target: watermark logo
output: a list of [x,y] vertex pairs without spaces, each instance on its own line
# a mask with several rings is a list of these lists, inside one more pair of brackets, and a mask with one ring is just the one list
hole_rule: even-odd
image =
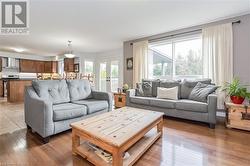
[[0,0],[1,4],[1,30],[0,34],[3,35],[24,35],[29,34],[29,0]]

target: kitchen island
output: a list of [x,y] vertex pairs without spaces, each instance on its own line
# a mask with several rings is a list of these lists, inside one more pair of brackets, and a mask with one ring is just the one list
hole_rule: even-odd
[[4,84],[2,79],[0,79],[0,97],[4,97]]
[[[6,82],[7,86],[6,84],[7,92],[7,101],[10,102],[23,102],[24,100],[24,94],[25,86],[27,86],[31,85],[32,79],[0,79],[0,83],[1,81]],[[4,91],[4,88],[3,89]]]

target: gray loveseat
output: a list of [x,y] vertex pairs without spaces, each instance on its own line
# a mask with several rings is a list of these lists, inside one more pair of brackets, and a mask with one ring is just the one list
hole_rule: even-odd
[[78,121],[90,116],[112,110],[112,95],[108,93],[104,92],[93,91],[88,80],[36,80],[32,82],[32,86],[26,87],[25,92],[25,99],[24,103],[25,115],[25,122],[29,128],[36,132],[41,136],[42,136],[45,142],[49,142],[49,136],[59,133],[66,130],[70,129],[70,123]]
[[[127,96],[126,105],[128,106],[147,109],[157,111],[164,112],[168,116],[186,119],[208,123],[210,128],[214,128],[216,123],[217,98],[216,94],[212,94],[208,95],[206,102],[201,102],[195,101],[188,99],[190,94],[192,90],[196,85],[199,82],[207,84],[211,84],[211,79],[205,79],[203,80],[190,81],[184,80],[183,82],[177,81],[150,80],[142,80],[142,82],[149,82],[152,86],[152,90],[150,95],[146,97],[144,96],[137,96],[137,89],[131,89],[127,91]],[[178,86],[178,100],[160,99],[156,98],[157,94],[157,87],[162,87],[169,88]]]

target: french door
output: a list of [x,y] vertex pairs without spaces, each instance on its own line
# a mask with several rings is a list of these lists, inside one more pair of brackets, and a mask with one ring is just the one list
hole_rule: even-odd
[[99,81],[99,86],[98,86],[100,91],[111,92],[117,92],[117,90],[120,86],[121,87],[121,73],[120,69],[121,69],[120,61],[118,60],[107,60],[99,63],[99,78],[98,83]]

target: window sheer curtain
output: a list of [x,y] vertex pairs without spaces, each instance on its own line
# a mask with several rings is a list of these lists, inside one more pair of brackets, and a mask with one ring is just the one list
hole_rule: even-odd
[[144,78],[148,78],[148,41],[140,41],[142,42],[137,42],[133,43],[133,85],[134,89],[136,87],[136,83],[141,82],[142,79]]
[[[231,82],[233,77],[233,40],[232,23],[228,23],[226,24],[218,25],[205,28],[202,29],[203,57],[204,62],[203,67],[204,65],[204,76],[208,78],[211,78],[213,82],[217,85],[222,86],[227,82]],[[218,109],[224,109],[225,93],[224,93],[219,90],[218,93]]]

